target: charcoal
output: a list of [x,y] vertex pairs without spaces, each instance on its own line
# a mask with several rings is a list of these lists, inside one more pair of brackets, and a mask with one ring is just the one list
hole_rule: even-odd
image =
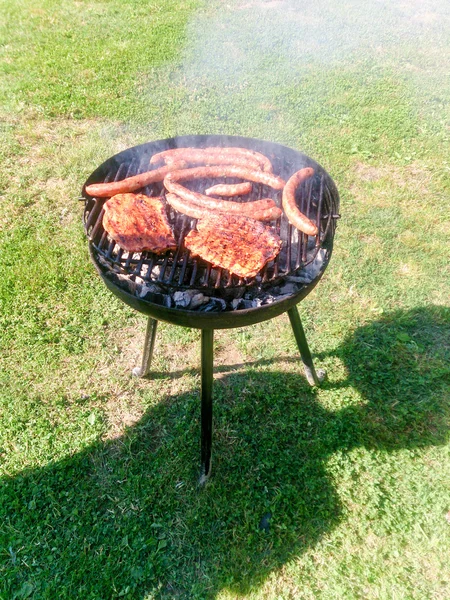
[[193,293],[193,289],[188,291],[178,291],[174,293],[173,298],[176,307],[179,308],[187,308],[189,305],[191,301]]
[[139,290],[138,297],[143,298],[147,298],[145,297],[149,294],[160,294],[161,296],[161,289],[159,286],[152,284],[148,284],[144,283],[146,284],[141,285]]
[[295,286],[293,282],[288,282],[290,283],[287,283],[280,288],[280,294],[284,295],[288,294],[292,294],[296,292],[297,290],[297,286]]
[[224,300],[220,298],[216,298],[212,297],[208,303],[204,304],[199,307],[199,311],[204,312],[222,312],[227,309],[227,305]]
[[210,298],[206,296],[205,296],[201,293],[194,293],[196,294],[192,297],[191,302],[189,307],[192,311],[198,308],[202,305],[208,302],[209,302]]

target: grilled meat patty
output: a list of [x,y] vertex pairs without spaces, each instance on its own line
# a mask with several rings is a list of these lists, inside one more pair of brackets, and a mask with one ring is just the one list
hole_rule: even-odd
[[184,241],[186,247],[195,255],[211,263],[216,267],[221,267],[240,277],[253,277],[263,268],[266,263],[274,259],[280,251],[282,243],[280,238],[273,229],[255,220],[245,217],[221,214],[208,216],[199,220],[197,224],[197,230],[190,231]]
[[164,204],[160,197],[148,197],[142,194],[125,193],[116,195],[105,202],[104,207],[103,227],[120,247],[129,252],[138,252],[146,250],[156,253],[163,253],[168,250],[174,250],[178,247],[167,218]]

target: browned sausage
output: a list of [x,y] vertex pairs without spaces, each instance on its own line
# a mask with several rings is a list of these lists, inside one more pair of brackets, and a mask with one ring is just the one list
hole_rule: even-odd
[[229,205],[237,204],[239,207],[239,215],[248,217],[260,221],[269,221],[278,219],[282,215],[282,211],[269,199],[272,204],[267,203],[267,205],[261,203],[255,207],[256,202],[242,203],[236,203],[228,201],[219,204],[213,208],[206,208],[197,204],[191,200],[181,198],[175,194],[170,193],[166,195],[166,199],[171,206],[180,213],[185,214],[193,218],[199,219],[204,218],[210,214],[222,213],[227,214],[234,213],[234,211],[229,209]]
[[232,165],[257,170],[262,170],[260,162],[256,159],[252,157],[236,155],[232,154],[228,155],[204,152],[200,150],[195,150],[189,153],[184,153],[171,157],[167,157],[165,160],[165,164],[169,165],[182,159],[190,167],[204,165]]
[[188,162],[211,162],[215,159],[215,164],[236,164],[236,158],[241,157],[255,164],[255,168],[260,168],[266,172],[272,172],[273,168],[269,159],[261,153],[243,148],[231,147],[223,147],[193,148],[179,148],[163,151],[152,156],[150,160],[150,164],[158,163],[163,161],[167,163],[171,160],[185,160]]
[[165,179],[165,185],[168,190],[179,197],[200,207],[211,210],[221,210],[233,214],[242,214],[243,211],[260,210],[275,207],[275,202],[271,199],[264,199],[245,203],[226,200],[221,200],[207,196],[197,192],[192,191],[177,183],[173,182],[168,183]]
[[295,193],[299,185],[314,174],[314,170],[308,167],[300,170],[292,175],[286,183],[283,191],[282,200],[283,208],[289,222],[301,231],[309,235],[313,236],[318,233],[318,228],[308,217],[301,212],[297,206],[295,198]]
[[164,182],[167,189],[174,193],[178,192],[169,188],[176,182],[184,180],[189,181],[200,178],[233,177],[244,179],[263,184],[278,190],[284,189],[285,181],[279,177],[269,173],[236,166],[212,166],[210,167],[199,167],[188,169],[179,170],[170,173],[165,177]]
[[215,185],[205,190],[205,193],[207,196],[214,195],[229,197],[244,195],[251,193],[252,189],[252,184],[249,182],[244,182],[239,184],[221,184]]
[[115,182],[91,184],[86,187],[86,193],[93,197],[111,197],[120,193],[129,193],[142,188],[152,183],[163,181],[165,176],[172,171],[186,168],[186,163],[180,162],[169,165],[120,180]]

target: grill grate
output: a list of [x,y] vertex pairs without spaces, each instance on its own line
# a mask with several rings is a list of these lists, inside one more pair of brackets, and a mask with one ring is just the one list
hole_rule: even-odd
[[[221,268],[214,268],[203,260],[192,257],[183,244],[185,236],[196,225],[196,220],[176,212],[167,204],[168,215],[178,241],[178,249],[159,256],[150,252],[130,253],[124,250],[110,238],[103,228],[102,222],[104,213],[103,206],[105,199],[85,198],[85,230],[100,264],[107,270],[129,277],[132,282],[137,276],[146,282],[155,283],[179,290],[197,288],[208,290],[231,290],[258,284],[271,286],[287,276],[296,274],[313,261],[329,233],[334,233],[335,221],[338,216],[335,212],[332,192],[329,187],[325,173],[316,172],[314,176],[302,184],[298,190],[296,199],[300,210],[318,225],[319,233],[314,237],[308,236],[290,225],[284,214],[273,225],[283,241],[282,250],[274,260],[266,265],[256,277],[242,279]],[[107,182],[120,180],[148,170],[149,154],[125,156],[122,161],[112,160],[103,178],[94,180]],[[253,193],[245,198],[233,198],[234,201],[247,201],[270,197],[281,207],[281,193],[263,185],[253,184]],[[238,180],[228,178],[192,182],[188,184],[191,189],[202,191],[210,185],[217,183],[233,183]],[[277,166],[274,162],[274,171],[286,179],[300,167],[285,160]],[[166,196],[162,182],[145,187],[142,191],[148,195]]]

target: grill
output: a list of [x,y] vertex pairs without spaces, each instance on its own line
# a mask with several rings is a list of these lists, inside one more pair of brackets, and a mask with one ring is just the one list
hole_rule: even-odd
[[[202,330],[202,379],[201,482],[206,481],[211,469],[213,329],[238,327],[256,323],[288,312],[309,383],[317,386],[323,374],[315,370],[296,306],[314,287],[323,275],[331,256],[339,206],[339,196],[333,180],[320,165],[304,154],[281,145],[256,139],[233,136],[185,136],[151,142],[128,149],[108,159],[91,174],[83,186],[81,199],[85,202],[84,221],[91,259],[107,287],[130,306],[149,316],[142,365],[133,371],[135,375],[144,376],[149,373],[158,319]],[[241,278],[191,255],[183,243],[184,238],[196,225],[196,220],[176,212],[167,203],[167,212],[178,243],[177,250],[160,255],[149,252],[127,252],[112,240],[102,226],[104,199],[91,197],[86,192],[86,186],[95,183],[118,181],[149,170],[149,162],[152,155],[165,150],[182,147],[204,148],[217,146],[246,148],[266,155],[272,162],[274,174],[286,180],[295,172],[305,167],[313,167],[314,175],[297,189],[296,200],[299,209],[318,226],[318,234],[313,237],[300,232],[289,224],[284,214],[276,222],[272,222],[283,243],[281,253],[254,277]],[[281,192],[260,184],[253,184],[253,192],[244,198],[232,198],[242,202],[270,197],[281,208]],[[202,192],[205,188],[218,183],[235,183],[239,180],[231,178],[217,179],[183,183],[192,190]],[[150,185],[139,191],[150,196],[165,196],[163,182]]]

